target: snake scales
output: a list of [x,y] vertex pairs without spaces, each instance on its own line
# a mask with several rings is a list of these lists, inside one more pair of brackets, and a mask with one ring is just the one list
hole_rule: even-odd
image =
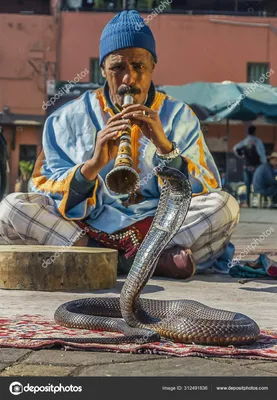
[[259,328],[255,322],[243,314],[211,308],[195,301],[187,300],[174,300],[168,301],[144,299],[140,299],[140,293],[151,277],[154,271],[161,252],[178,231],[185,220],[191,201],[191,188],[188,177],[179,171],[171,168],[164,167],[157,173],[164,183],[157,211],[150,229],[139,249],[121,292],[120,298],[90,298],[71,301],[63,304],[56,310],[54,318],[57,323],[66,327],[121,332],[123,336],[108,338],[93,338],[89,339],[77,338],[67,339],[73,342],[116,343],[137,342],[141,343],[157,341],[162,337],[184,343],[208,344],[213,345],[239,345],[253,343],[259,336]]

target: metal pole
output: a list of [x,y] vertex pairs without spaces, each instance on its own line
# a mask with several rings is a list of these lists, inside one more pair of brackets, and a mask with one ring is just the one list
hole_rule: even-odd
[[225,172],[226,174],[226,187],[229,183],[229,160],[230,142],[230,126],[229,119],[227,119],[226,129],[227,139],[227,143],[226,160]]
[[239,0],[235,0],[235,11],[238,12],[238,6]]

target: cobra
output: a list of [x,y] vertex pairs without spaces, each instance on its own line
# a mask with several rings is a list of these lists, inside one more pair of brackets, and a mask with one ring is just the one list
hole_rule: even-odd
[[[196,301],[188,300],[155,300],[140,298],[140,294],[154,272],[158,260],[162,251],[179,230],[185,219],[190,205],[192,192],[188,176],[178,170],[162,166],[156,174],[161,178],[163,185],[157,210],[151,226],[135,257],[132,267],[126,279],[119,298],[89,298],[71,301],[63,304],[56,310],[54,317],[57,323],[66,327],[118,332],[124,335],[108,338],[68,338],[72,342],[117,343],[127,343],[136,342],[141,343],[159,341],[161,337],[178,342],[212,345],[241,345],[253,343],[258,339],[260,331],[255,321],[240,313],[211,308]],[[59,338],[65,341],[67,338]]]

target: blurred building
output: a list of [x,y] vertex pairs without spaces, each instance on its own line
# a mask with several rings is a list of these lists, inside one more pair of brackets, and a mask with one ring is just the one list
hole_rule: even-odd
[[[10,190],[12,190],[18,173],[18,163],[20,159],[33,160],[39,153],[41,146],[41,136],[44,119],[57,107],[78,96],[85,90],[90,90],[102,85],[103,81],[98,63],[98,51],[101,32],[106,23],[122,8],[137,8],[147,20],[155,36],[157,44],[158,62],[154,77],[155,85],[183,85],[190,82],[201,81],[215,82],[230,81],[243,82],[257,80],[271,68],[274,72],[266,82],[277,86],[277,1],[203,0],[109,0],[10,0],[0,5],[0,26],[2,34],[0,38],[0,107],[0,123],[3,127],[10,154],[11,175]],[[205,126],[205,137],[221,169],[224,169],[226,146],[226,127],[222,124]],[[269,150],[277,145],[277,126],[260,124],[256,134],[263,139]],[[231,124],[231,147],[244,137],[245,126],[241,124]],[[240,164],[231,157],[230,160],[239,177]]]
[[51,10],[50,1],[38,0],[31,0],[25,1],[9,0],[0,4],[0,124],[3,128],[4,135],[6,139],[10,158],[9,190],[13,191],[15,182],[19,172],[19,160],[26,160],[31,161],[35,160],[41,148],[42,129],[45,117],[45,112],[42,108],[42,104],[46,97],[46,84],[49,76],[53,78],[56,62],[56,50],[57,22]]
[[[152,7],[153,2],[137,0],[136,8],[143,11],[142,16],[146,18],[156,38],[158,58],[158,62],[154,76],[155,85],[181,85],[197,81],[220,82],[224,81],[247,82],[255,81],[272,68],[274,72],[266,82],[277,87],[277,1],[236,1],[226,0],[222,1],[208,0],[174,0],[164,9],[165,2],[159,1]],[[103,80],[98,63],[98,49],[101,32],[106,23],[112,18],[120,2],[110,1],[95,2],[72,0],[61,1],[61,9],[60,61],[57,66],[59,78],[65,84],[86,68],[90,70],[89,81],[101,85]],[[220,124],[206,124],[203,129],[206,140],[214,156],[220,170],[224,171],[226,167],[227,140],[226,135],[226,121]],[[257,121],[257,136],[261,137],[265,143],[268,153],[277,145],[277,126]],[[245,136],[246,124],[231,122],[230,127],[230,149]],[[228,159],[231,180],[241,180],[242,164],[231,152]]]

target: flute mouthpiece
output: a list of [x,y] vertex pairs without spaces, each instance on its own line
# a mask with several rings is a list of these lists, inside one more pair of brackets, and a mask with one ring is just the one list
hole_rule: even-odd
[[134,100],[133,96],[130,94],[125,94],[124,97],[124,102],[123,100],[124,105],[129,104],[133,104]]
[[132,88],[126,85],[123,86],[119,88],[121,89],[118,90],[118,94],[122,96],[124,96],[123,103],[124,105],[129,104],[133,104],[134,102],[133,94],[130,92],[132,92]]

